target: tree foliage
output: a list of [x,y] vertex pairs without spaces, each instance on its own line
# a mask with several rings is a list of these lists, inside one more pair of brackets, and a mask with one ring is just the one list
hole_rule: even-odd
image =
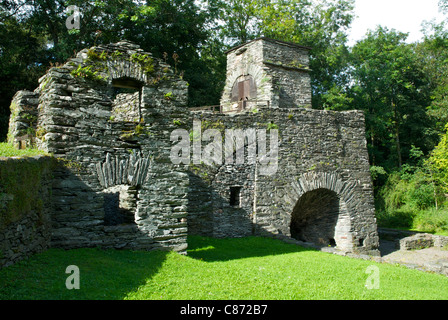
[[[381,27],[368,33],[365,38],[350,48],[347,44],[347,37],[354,14],[354,0],[240,0],[156,0],[146,1],[124,0],[2,0],[0,10],[0,110],[1,135],[5,136],[9,114],[9,103],[16,90],[35,88],[39,77],[52,65],[63,62],[81,49],[99,44],[128,39],[174,66],[189,84],[189,106],[218,105],[225,78],[225,51],[231,47],[262,36],[300,44],[311,47],[312,102],[315,109],[345,110],[358,109],[366,112],[367,138],[371,163],[380,171],[390,172],[413,160],[410,154],[413,145],[427,155],[431,151],[448,120],[448,105],[446,93],[448,89],[448,34],[444,25],[428,24],[426,39],[421,43],[407,44],[407,35]],[[65,23],[70,13],[66,9],[72,5],[78,6],[81,14],[81,29],[67,30]],[[447,0],[440,0],[440,7],[443,11],[448,7]]]
[[388,168],[401,167],[409,158],[409,152],[413,144],[428,153],[435,144],[433,136],[425,134],[428,128],[432,125],[431,120],[426,111],[431,102],[431,93],[427,78],[413,47],[405,42],[408,35],[380,27],[376,30],[369,32],[366,37],[352,48],[350,57],[351,77],[350,95],[353,109],[366,110],[367,133],[369,144],[372,164],[379,164]]
[[448,131],[448,126],[447,124],[445,134],[442,135],[439,143],[432,151],[429,157],[426,161],[425,165],[429,168],[434,179],[444,192],[448,194]]

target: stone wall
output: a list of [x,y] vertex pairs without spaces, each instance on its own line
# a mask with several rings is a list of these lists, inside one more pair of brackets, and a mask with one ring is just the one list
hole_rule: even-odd
[[311,107],[311,85],[309,63],[309,48],[283,42],[270,40],[263,42],[263,62],[269,69],[269,73],[273,80],[274,88],[275,88],[273,93],[275,98],[272,103],[273,107],[287,108],[296,107]]
[[[37,115],[35,142],[38,148],[46,151],[58,158],[60,164],[54,171],[52,199],[53,207],[51,215],[52,229],[51,246],[65,248],[92,247],[106,247],[136,249],[166,249],[184,252],[186,248],[186,213],[188,175],[182,166],[173,165],[169,158],[171,142],[169,133],[177,127],[174,120],[180,121],[186,110],[187,84],[167,65],[128,41],[115,44],[95,47],[83,50],[61,67],[53,68],[39,80],[40,86],[34,91],[40,102],[34,107]],[[9,135],[14,136],[14,120]]]
[[440,249],[448,247],[448,237],[446,236],[435,235],[427,233],[417,233],[417,234],[400,239],[399,244],[400,250],[417,250],[426,248],[435,247]]
[[53,160],[49,157],[39,156],[26,158],[0,158],[0,267],[7,266],[49,248],[51,235],[50,213],[51,209],[51,185]]
[[[224,139],[226,129],[259,129],[278,128],[279,142],[278,167],[274,175],[261,175],[259,161],[252,165],[246,157],[244,164],[226,165],[225,160],[221,166],[191,165],[191,196],[188,225],[189,232],[216,237],[229,237],[253,235],[270,235],[297,236],[297,229],[291,226],[298,221],[308,221],[303,226],[306,234],[298,240],[320,243],[322,245],[337,245],[341,250],[377,254],[378,238],[374,213],[373,192],[366,146],[363,113],[355,111],[345,112],[322,111],[300,108],[290,109],[262,109],[257,113],[243,113],[231,116],[221,114],[197,113],[194,117],[202,122],[203,131],[207,128],[220,128]],[[235,206],[230,205],[231,187],[240,187],[240,204]],[[330,200],[326,202],[321,199],[327,195],[332,195]],[[269,148],[270,139],[268,134],[267,143]],[[203,142],[204,146],[209,142]],[[198,183],[201,178],[202,184]]]
[[38,94],[30,91],[23,90],[17,92],[14,96],[11,103],[10,108],[11,113],[10,116],[8,137],[8,142],[12,144],[19,149],[22,149],[33,146],[38,114],[37,108],[39,96]]

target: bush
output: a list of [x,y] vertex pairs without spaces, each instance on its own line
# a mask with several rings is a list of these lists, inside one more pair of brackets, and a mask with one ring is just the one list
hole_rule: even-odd
[[419,211],[415,216],[413,222],[412,228],[421,231],[433,233],[444,233],[444,234],[448,233],[448,209],[436,210],[434,208],[430,208],[432,209]]
[[398,209],[396,210],[387,211],[385,210],[381,210],[377,211],[376,216],[377,218],[378,226],[382,227],[395,228],[402,228],[409,229],[413,227],[413,222],[415,214],[411,211],[404,209]]
[[430,184],[415,184],[411,187],[409,191],[409,200],[412,206],[419,209],[426,209],[431,207],[435,205],[434,192],[433,186]]
[[430,175],[424,172],[422,168],[417,168],[404,165],[401,171],[391,173],[388,178],[386,184],[380,189],[376,196],[376,204],[378,224],[383,227],[400,228],[411,228],[424,231],[431,231],[442,230],[448,221],[447,214],[442,214],[434,208],[437,200],[439,207],[444,200],[443,196],[439,196],[436,200],[435,194],[440,194],[439,190],[435,190],[435,185],[432,183]]
[[380,189],[378,193],[378,197],[381,201],[383,207],[378,209],[380,209],[388,211],[392,211],[400,208],[406,204],[408,199],[409,183],[405,180],[401,179],[400,173],[396,172],[392,172],[389,176],[385,185]]

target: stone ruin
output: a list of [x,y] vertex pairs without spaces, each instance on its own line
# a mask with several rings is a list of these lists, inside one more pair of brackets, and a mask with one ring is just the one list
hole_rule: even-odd
[[276,108],[311,107],[311,85],[309,63],[309,52],[310,48],[288,43],[263,38],[234,48],[227,52],[227,72],[226,81],[221,100],[222,111],[226,112],[257,109],[261,107]]
[[[59,160],[53,174],[51,217],[51,246],[65,248],[91,247],[120,248],[144,250],[162,249],[186,252],[188,234],[218,237],[268,236],[287,238],[326,247],[331,246],[340,251],[378,255],[378,239],[365,135],[364,114],[358,111],[341,112],[312,110],[309,61],[309,48],[265,38],[260,38],[228,51],[227,79],[218,111],[213,107],[187,109],[188,84],[163,61],[127,41],[84,49],[62,66],[51,68],[39,81],[39,86],[34,92],[20,91],[13,97],[8,140],[19,147],[33,145],[50,153]],[[205,132],[228,138],[232,159],[242,149],[244,161],[219,161],[210,164],[203,161],[210,138]],[[268,174],[262,172],[264,162],[260,155],[262,145],[250,141],[248,133],[265,134],[272,154],[274,142],[278,142],[275,160],[275,171]],[[179,139],[173,139],[173,132],[188,132],[190,138],[183,142],[184,161],[172,161],[172,151]],[[239,147],[229,132],[246,134]]]

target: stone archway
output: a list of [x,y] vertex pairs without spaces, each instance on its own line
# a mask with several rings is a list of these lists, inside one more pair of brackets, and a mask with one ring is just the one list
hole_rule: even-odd
[[113,156],[108,152],[104,162],[98,162],[95,167],[99,182],[102,187],[104,218],[104,225],[109,226],[113,226],[121,224],[135,224],[135,217],[138,206],[140,187],[147,181],[151,163],[151,158],[142,156],[139,152],[130,154],[128,157]]
[[307,172],[292,182],[284,195],[285,202],[283,209],[287,214],[285,222],[290,236],[299,240],[327,246],[333,246],[342,251],[350,252],[365,245],[365,232],[359,228],[363,218],[358,211],[360,202],[359,185],[354,181],[345,181],[337,174],[333,172]]
[[257,98],[257,87],[254,78],[250,75],[242,75],[236,79],[233,85],[232,90],[230,96],[230,101],[233,102],[243,100],[249,100]]
[[324,188],[320,188],[311,191],[305,192],[298,200],[292,212],[290,227],[291,237],[301,241],[310,242],[324,246],[334,246],[339,249],[346,250],[352,249],[352,245],[351,241],[346,241],[351,239],[349,214],[345,202],[333,191]]
[[239,111],[249,109],[254,106],[256,106],[257,92],[257,87],[254,78],[250,75],[245,75],[237,78],[235,81],[230,94],[230,102],[238,105],[237,110]]
[[[232,111],[236,102],[240,97],[238,94],[238,82],[242,85],[246,80],[246,87],[250,97],[260,102],[266,102],[271,100],[271,93],[272,89],[271,80],[271,76],[267,74],[265,70],[256,64],[248,64],[243,67],[236,68],[228,77],[222,94],[221,103],[224,107],[224,111]],[[253,107],[257,107],[256,103]]]

